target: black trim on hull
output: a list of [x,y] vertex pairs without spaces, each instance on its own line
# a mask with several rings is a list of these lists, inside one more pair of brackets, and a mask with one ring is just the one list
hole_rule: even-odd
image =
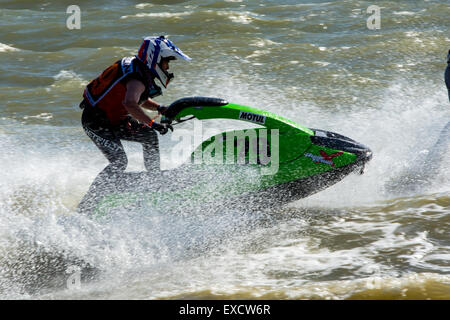
[[220,201],[220,206],[214,207],[208,206],[213,211],[222,210],[225,208],[230,208],[246,210],[264,210],[282,206],[289,203],[302,199],[319,192],[339,182],[346,176],[354,172],[362,171],[366,162],[371,158],[370,156],[354,163],[331,171],[318,174],[314,176],[289,182],[282,184],[266,188],[266,189],[253,192],[249,192],[229,199],[225,201]]
[[367,159],[361,159],[360,161],[334,170],[318,174],[311,177],[305,178],[270,187],[255,193],[265,202],[264,206],[270,206],[270,204],[277,206],[302,199],[311,195],[319,192],[341,181],[344,177],[354,172],[362,170]]

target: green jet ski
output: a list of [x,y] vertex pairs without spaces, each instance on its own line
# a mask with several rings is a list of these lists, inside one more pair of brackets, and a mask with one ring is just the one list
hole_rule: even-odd
[[309,129],[278,115],[250,107],[231,103],[219,98],[203,97],[186,97],[172,103],[165,114],[166,120],[172,124],[192,120],[229,119],[251,123],[253,128],[223,132],[205,140],[193,151],[189,161],[174,169],[157,172],[126,172],[103,181],[94,181],[97,185],[84,197],[79,206],[79,210],[97,216],[103,216],[115,210],[134,210],[138,208],[161,209],[165,211],[191,211],[220,210],[224,208],[263,209],[283,205],[318,192],[338,182],[352,172],[363,173],[364,166],[372,157],[371,149],[347,137],[331,132],[315,129]]

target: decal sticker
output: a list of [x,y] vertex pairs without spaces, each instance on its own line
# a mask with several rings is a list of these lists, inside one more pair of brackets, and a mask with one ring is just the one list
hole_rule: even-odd
[[315,163],[322,163],[330,165],[333,167],[335,166],[334,162],[331,160],[336,157],[337,157],[342,154],[343,154],[343,152],[339,152],[331,154],[327,154],[325,151],[321,150],[320,151],[320,156],[314,155],[310,153],[305,153],[306,158],[307,157],[310,157],[314,162]]
[[122,67],[123,73],[130,73],[132,70],[132,63],[133,57],[126,57],[122,59]]
[[248,112],[240,111],[239,119],[257,123],[260,124],[265,124],[266,117],[262,115]]

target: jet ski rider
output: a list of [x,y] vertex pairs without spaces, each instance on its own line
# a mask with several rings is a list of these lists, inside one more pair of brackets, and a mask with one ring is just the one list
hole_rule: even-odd
[[173,73],[168,73],[170,61],[178,59],[192,60],[186,55],[167,38],[163,36],[158,37],[145,37],[136,56],[123,58],[107,68],[95,79],[88,84],[84,91],[84,98],[79,107],[83,109],[81,121],[84,131],[105,156],[110,163],[102,172],[108,175],[122,172],[126,169],[128,161],[121,140],[140,142],[143,146],[144,165],[147,171],[160,170],[159,143],[156,131],[163,135],[173,128],[170,125],[156,122],[145,113],[142,108],[159,112],[159,114],[164,114],[167,108],[151,99],[163,93],[161,89],[155,82],[155,78],[166,88],[173,77]]
[[448,90],[449,100],[450,102],[450,49],[447,56],[447,66],[445,72],[445,82]]

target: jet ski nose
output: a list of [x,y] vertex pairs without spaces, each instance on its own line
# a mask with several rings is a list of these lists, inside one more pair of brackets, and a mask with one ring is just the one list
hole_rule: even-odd
[[372,150],[366,146],[353,140],[349,141],[350,140],[340,141],[340,148],[338,145],[335,147],[339,147],[339,149],[345,152],[352,153],[356,155],[357,156],[357,160],[355,161],[365,163],[371,160],[373,155]]
[[366,163],[370,161],[372,158],[373,153],[372,152],[369,148],[365,146],[354,141],[353,142],[352,146],[348,145],[347,146],[341,148],[342,151],[355,154],[357,158],[353,165],[354,167],[354,172],[356,172],[362,175],[364,172]]
[[354,140],[342,135],[332,132],[321,130],[315,129],[311,129],[316,133],[311,138],[312,143],[323,146],[339,150],[346,152],[355,154],[357,157],[356,164],[364,166],[364,164],[371,160],[373,155],[372,150],[366,146]]
[[365,163],[371,160],[373,155],[372,151],[368,148],[364,148],[359,154],[357,154],[359,160],[363,161]]

